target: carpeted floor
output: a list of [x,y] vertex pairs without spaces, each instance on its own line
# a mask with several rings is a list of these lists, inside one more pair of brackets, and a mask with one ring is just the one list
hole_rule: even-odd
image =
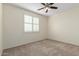
[[58,41],[50,40],[42,40],[40,41],[31,43],[24,45],[12,48],[4,50],[2,55],[5,56],[79,56],[79,47],[74,45],[63,43]]

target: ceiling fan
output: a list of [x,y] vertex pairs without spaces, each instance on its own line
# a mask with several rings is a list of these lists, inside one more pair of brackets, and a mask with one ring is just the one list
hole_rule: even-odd
[[47,13],[49,9],[58,9],[58,7],[52,6],[54,3],[40,3],[45,7],[43,7],[37,10],[40,10],[45,9],[45,13]]

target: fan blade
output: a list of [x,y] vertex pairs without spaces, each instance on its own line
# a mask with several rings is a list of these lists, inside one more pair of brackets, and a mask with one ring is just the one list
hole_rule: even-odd
[[48,12],[48,8],[45,12],[47,13]]
[[45,6],[45,3],[41,3],[41,4]]
[[51,6],[50,8],[53,9],[58,9],[58,7]]
[[49,3],[49,5],[53,5],[55,3]]
[[45,3],[41,3],[41,4],[45,6]]
[[37,9],[40,10],[41,10],[45,8],[44,6],[43,8]]

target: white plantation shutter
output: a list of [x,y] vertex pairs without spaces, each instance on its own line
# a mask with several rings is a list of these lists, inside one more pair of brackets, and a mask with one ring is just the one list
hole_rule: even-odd
[[26,15],[24,15],[24,31],[27,32],[39,32],[39,18],[38,17],[34,17]]

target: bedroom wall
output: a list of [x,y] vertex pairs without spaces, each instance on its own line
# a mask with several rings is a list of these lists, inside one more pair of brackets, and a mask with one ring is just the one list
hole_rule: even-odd
[[[4,19],[3,23],[4,21],[3,27],[4,25],[3,30],[4,28],[3,32],[4,30],[3,37],[4,37],[3,40],[4,38],[3,42],[4,46],[3,44],[4,48],[5,49],[17,46],[25,44],[32,42],[39,41],[40,40],[47,39],[47,17],[39,15],[29,11],[19,8],[18,8],[15,6],[7,4],[3,4],[3,10],[4,14],[3,12]],[[40,21],[40,32],[25,33],[24,30],[24,18],[23,20],[24,14],[33,16],[38,17],[39,17]]]
[[75,6],[77,7],[74,7],[69,10],[62,13],[58,14],[54,16],[49,17],[48,26],[49,30],[47,31],[49,31],[48,38],[53,39],[51,40],[56,40],[68,43],[74,44],[79,46],[79,6]]
[[0,2],[0,56],[2,53],[2,49],[3,51],[2,44],[2,4]]

